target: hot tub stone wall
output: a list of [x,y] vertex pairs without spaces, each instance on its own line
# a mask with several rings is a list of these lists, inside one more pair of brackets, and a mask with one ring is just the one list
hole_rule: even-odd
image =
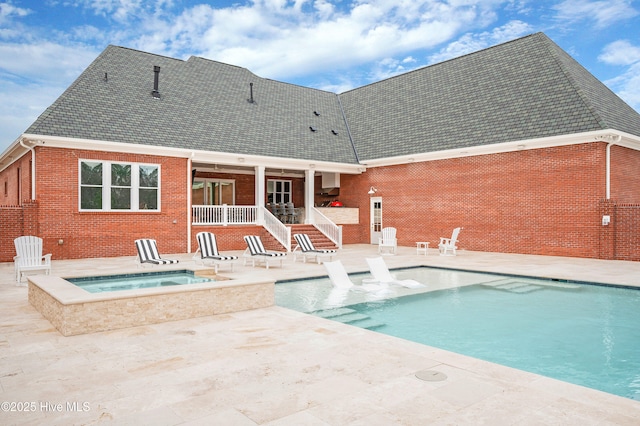
[[189,291],[137,296],[133,297],[64,304],[30,281],[29,286],[29,302],[64,336],[83,334],[191,318],[228,313],[271,306],[275,304],[275,283],[263,283],[225,286]]

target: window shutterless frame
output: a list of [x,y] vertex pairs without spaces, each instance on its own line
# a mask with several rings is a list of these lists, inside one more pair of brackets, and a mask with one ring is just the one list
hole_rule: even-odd
[[78,211],[141,212],[160,211],[161,187],[160,165],[155,164],[79,159],[78,176],[79,185],[78,194]]

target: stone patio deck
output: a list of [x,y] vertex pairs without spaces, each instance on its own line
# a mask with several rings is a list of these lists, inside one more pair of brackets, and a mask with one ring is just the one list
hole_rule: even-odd
[[[0,263],[0,394],[5,402],[0,413],[0,424],[232,425],[437,425],[441,424],[596,425],[640,425],[639,402],[362,329],[276,307],[190,319],[75,336],[64,337],[27,302],[27,288],[15,285],[12,263]],[[461,251],[457,257],[441,257],[431,248],[428,256],[416,255],[416,248],[400,247],[398,255],[384,257],[390,268],[415,264],[637,286],[640,282],[640,263]],[[53,261],[52,274],[62,276],[85,270],[97,275],[137,270],[132,256],[118,258]],[[270,276],[281,279],[326,275],[321,265],[286,260],[284,268],[237,267],[234,276]],[[368,245],[345,246],[338,257],[350,272],[367,270],[364,258],[376,254],[376,248]],[[427,369],[445,373],[448,379],[438,382],[418,380],[415,373]],[[166,255],[180,258],[183,265],[191,262],[191,254]]]

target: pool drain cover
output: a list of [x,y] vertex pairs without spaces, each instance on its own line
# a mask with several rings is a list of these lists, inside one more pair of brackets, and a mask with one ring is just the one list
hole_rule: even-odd
[[431,370],[424,370],[417,372],[415,376],[419,379],[426,381],[430,381],[434,382],[437,381],[442,381],[447,379],[447,376],[443,373],[437,371]]

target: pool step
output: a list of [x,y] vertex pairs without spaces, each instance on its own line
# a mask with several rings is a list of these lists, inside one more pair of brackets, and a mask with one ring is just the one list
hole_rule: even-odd
[[577,284],[558,282],[543,282],[545,283],[538,282],[532,283],[523,279],[517,280],[510,278],[484,283],[481,285],[501,290],[517,293],[527,293],[538,290],[548,288],[565,289],[572,290],[581,288],[581,286]]
[[375,320],[369,317],[367,317],[367,319],[351,322],[348,324],[353,325],[362,328],[370,330],[374,330],[378,328],[386,326],[386,324]]
[[313,316],[318,316],[324,318],[333,318],[337,316],[354,313],[356,311],[352,309],[343,307],[341,308],[329,309],[325,310],[312,312]]
[[359,313],[351,308],[338,308],[312,312],[312,315],[340,322],[358,327],[372,330],[387,325],[374,320],[366,314]]
[[519,293],[521,294],[528,293],[539,290],[544,288],[542,286],[536,285],[521,281],[517,281],[511,279],[507,280],[502,280],[484,283],[481,285],[499,290],[512,292],[513,293]]

